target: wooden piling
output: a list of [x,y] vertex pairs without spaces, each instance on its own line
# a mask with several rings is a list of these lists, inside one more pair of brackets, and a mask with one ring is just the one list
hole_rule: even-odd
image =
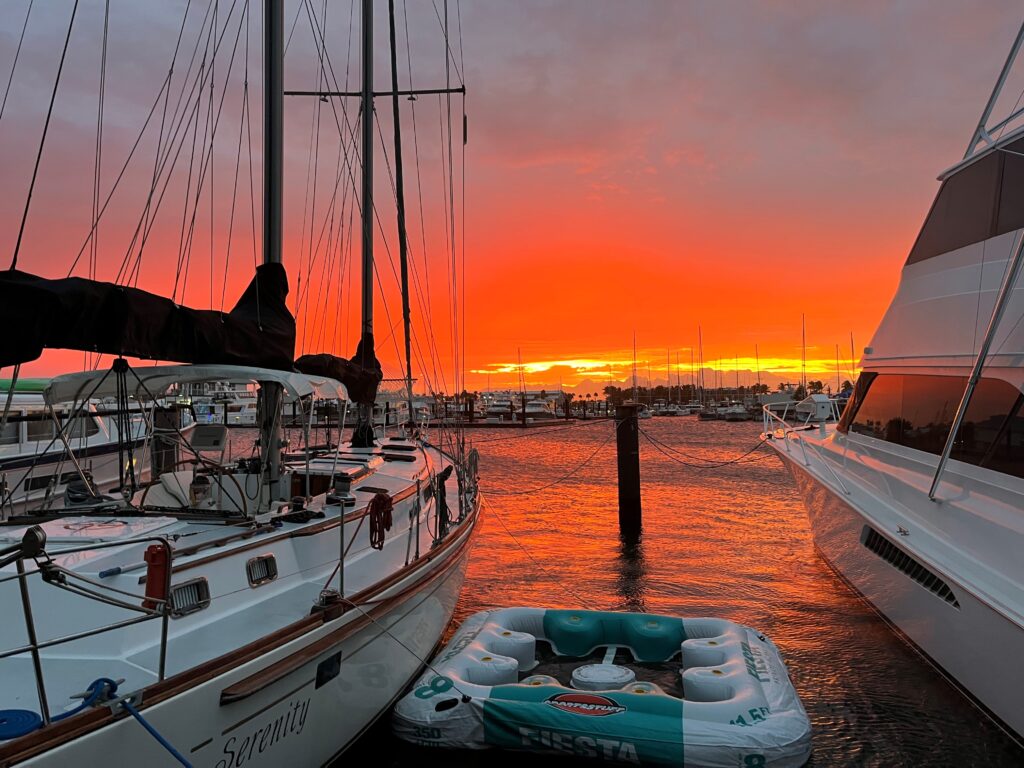
[[617,405],[615,414],[618,481],[619,519],[620,532],[624,537],[633,538],[639,537],[642,527],[641,491],[640,480],[639,453],[638,405],[634,404]]

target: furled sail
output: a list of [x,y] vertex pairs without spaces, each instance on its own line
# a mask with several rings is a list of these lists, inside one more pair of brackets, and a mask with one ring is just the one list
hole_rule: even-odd
[[9,330],[0,349],[0,367],[36,360],[45,348],[59,348],[197,364],[217,363],[292,370],[295,341],[295,322],[285,303],[288,292],[287,274],[280,263],[268,263],[257,267],[256,274],[231,312],[192,309],[140,289],[80,278],[47,279],[16,270],[0,271],[0,324]]
[[295,367],[299,372],[314,376],[323,376],[335,379],[344,384],[352,401],[371,406],[375,401],[379,384],[383,377],[382,369],[373,349],[372,336],[369,336],[369,343],[359,342],[356,353],[350,360],[328,354],[313,354],[300,356],[295,362]]

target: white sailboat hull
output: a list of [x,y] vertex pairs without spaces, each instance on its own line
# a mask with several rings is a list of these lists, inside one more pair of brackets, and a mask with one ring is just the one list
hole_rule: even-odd
[[[1020,736],[1024,733],[1024,712],[1019,705],[1019,691],[1024,689],[1024,666],[1014,661],[1024,657],[1024,628],[964,588],[953,575],[926,561],[914,549],[913,536],[900,536],[896,526],[879,522],[879,515],[862,502],[867,498],[878,504],[878,497],[862,497],[859,493],[844,494],[815,473],[795,456],[776,448],[805,501],[814,541],[824,559],[850,587],[862,596],[901,637],[911,642],[973,699]],[[864,544],[866,526],[880,533],[946,583],[954,593],[956,607]],[[891,520],[899,512],[887,508],[883,517]]]
[[[421,670],[451,620],[464,578],[473,530],[471,525],[451,548],[451,555],[438,557],[423,570],[394,585],[366,608],[357,608],[313,631],[143,710],[146,720],[196,767],[223,768],[247,766],[316,766],[326,764],[342,752],[389,707]],[[177,764],[168,752],[131,717],[125,717],[19,764],[50,767],[99,764],[160,766]],[[274,678],[264,686],[239,700],[224,702],[225,691],[252,686],[253,676],[262,672]],[[281,664],[291,668],[281,675]]]

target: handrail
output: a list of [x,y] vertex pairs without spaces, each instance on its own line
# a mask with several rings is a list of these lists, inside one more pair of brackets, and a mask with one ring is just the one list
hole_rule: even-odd
[[[784,439],[792,434],[798,442],[801,448],[804,464],[809,467],[807,459],[807,449],[808,445],[821,463],[829,472],[836,481],[845,495],[850,495],[850,491],[843,480],[830,465],[816,445],[807,443],[803,435],[799,433],[811,428],[806,424],[796,427],[790,426],[785,420],[785,415],[788,411],[788,402],[782,418],[772,411],[767,403],[763,408],[765,431],[765,436],[775,431],[769,429],[773,421],[778,421],[782,426],[783,440],[787,453],[789,453],[789,440]],[[834,418],[836,413],[836,404],[834,400],[830,400]]]
[[[0,652],[0,659],[28,652],[32,657],[35,681],[43,723],[47,726],[51,721],[40,654],[40,650],[123,628],[159,617],[161,622],[158,680],[163,681],[166,676],[166,663],[170,612],[171,567],[166,568],[164,588],[165,599],[151,599],[157,606],[148,610],[146,615],[120,621],[104,626],[42,641],[38,640],[27,581],[28,577],[37,574],[45,580],[46,569],[39,565],[40,558],[51,564],[54,558],[78,552],[136,545],[147,542],[159,545],[166,550],[168,567],[173,560],[173,548],[168,540],[161,536],[144,536],[121,541],[107,542],[92,542],[88,544],[63,548],[52,552],[45,551],[45,542],[42,549],[32,554],[23,554],[15,560],[17,575],[3,579],[17,578],[29,644]],[[100,597],[85,591],[71,589],[74,593],[86,598],[106,602]],[[85,579],[87,583],[124,594],[132,594]],[[32,560],[37,564],[37,570],[25,571],[25,560]],[[145,595],[137,595],[141,600]]]

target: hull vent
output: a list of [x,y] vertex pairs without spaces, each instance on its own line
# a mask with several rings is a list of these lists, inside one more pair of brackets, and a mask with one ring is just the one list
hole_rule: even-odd
[[277,578],[278,572],[275,556],[272,553],[251,558],[247,563],[246,567],[249,584],[253,587],[272,581]]
[[172,587],[171,595],[172,617],[176,618],[196,612],[210,606],[210,594],[208,582],[205,578],[197,578]]
[[911,556],[873,529],[865,526],[862,535],[862,542],[864,546],[882,559],[955,608],[960,609],[959,603],[953,592],[946,582]]

